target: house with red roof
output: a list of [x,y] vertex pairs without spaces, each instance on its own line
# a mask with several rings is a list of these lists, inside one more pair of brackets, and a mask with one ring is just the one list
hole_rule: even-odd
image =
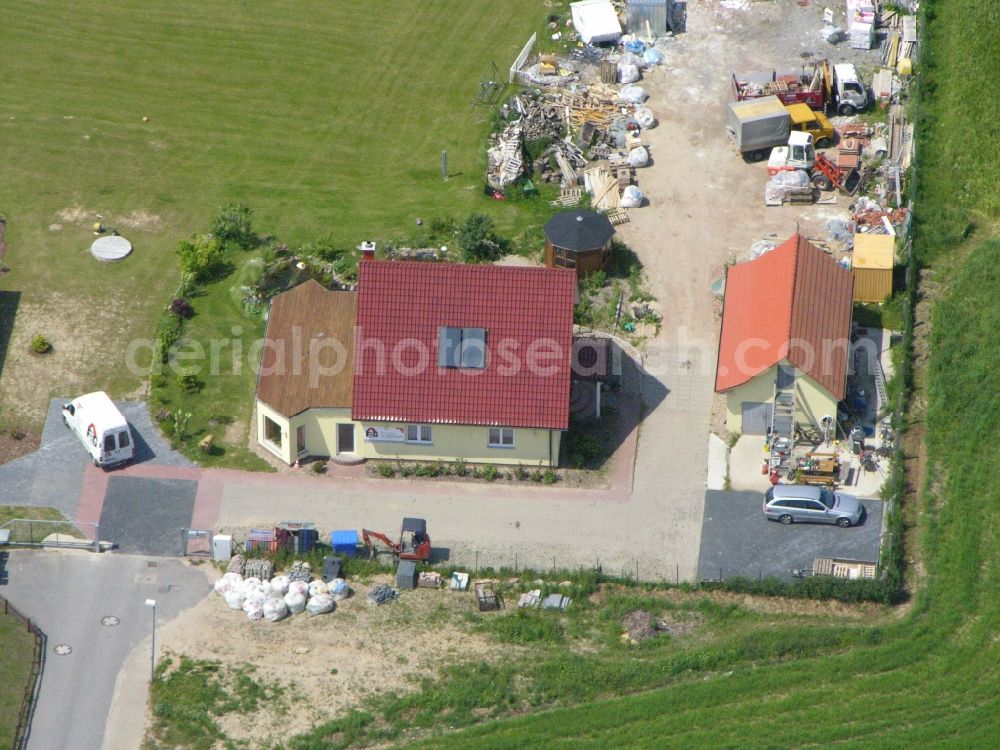
[[838,402],[845,396],[852,319],[853,275],[827,254],[797,234],[763,256],[731,267],[727,273],[715,390],[727,396],[726,425],[731,433],[794,435],[795,424],[818,427],[825,416],[836,418]]
[[257,388],[257,426],[259,442],[289,464],[304,456],[332,456],[341,460],[390,459],[557,466],[561,437],[568,424],[576,276],[572,270],[365,259],[360,262],[357,292],[329,291],[312,281],[278,295],[271,304]]

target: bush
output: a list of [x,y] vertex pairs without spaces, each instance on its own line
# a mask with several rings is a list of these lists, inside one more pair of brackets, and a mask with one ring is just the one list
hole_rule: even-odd
[[472,213],[460,226],[457,233],[457,240],[465,261],[471,263],[492,261],[500,257],[504,250],[503,244],[495,234],[493,221],[488,215]]
[[543,480],[543,474],[539,469],[535,469],[532,473],[530,477],[531,481],[537,483],[541,483]]
[[181,318],[189,318],[193,316],[194,312],[193,308],[189,302],[183,297],[178,297],[173,299],[168,308],[171,313]]
[[194,373],[179,373],[177,377],[177,383],[179,387],[187,393],[196,393],[202,388],[203,384]]
[[395,475],[395,471],[391,465],[387,463],[381,463],[377,465],[377,469],[380,476],[384,478],[391,478]]
[[319,475],[324,474],[327,470],[327,466],[325,462],[320,460],[312,462],[311,469],[314,474]]
[[453,471],[456,476],[463,477],[467,476],[468,472],[467,462],[463,459],[460,458],[455,461],[453,468]]
[[31,344],[31,350],[38,354],[44,354],[50,352],[52,349],[52,344],[46,337],[40,334],[36,334],[33,338]]
[[543,475],[543,484],[550,485],[556,483],[558,478],[555,472],[551,469],[547,469]]
[[179,257],[182,272],[187,275],[196,283],[203,283],[217,278],[229,269],[224,246],[216,236],[210,235],[204,235],[193,239],[180,241],[177,252]]
[[213,221],[211,227],[211,233],[224,242],[233,241],[244,249],[248,249],[258,244],[258,239],[252,229],[253,210],[243,202],[225,204]]
[[492,465],[487,465],[483,470],[482,474],[485,481],[494,482],[498,475],[498,470],[496,466]]
[[155,360],[162,364],[167,362],[170,350],[176,342],[181,338],[182,326],[181,318],[168,311],[161,318],[157,326],[155,338]]
[[522,465],[518,464],[514,471],[514,475],[517,480],[522,481],[526,480],[528,476],[526,469]]

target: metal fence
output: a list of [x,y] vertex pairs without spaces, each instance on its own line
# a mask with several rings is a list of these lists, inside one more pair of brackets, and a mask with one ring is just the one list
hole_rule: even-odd
[[194,529],[182,528],[180,532],[181,536],[181,546],[183,556],[204,557],[211,557],[212,553],[212,541],[213,531],[204,529]]
[[31,547],[53,547],[77,549],[92,549],[99,552],[99,524],[90,522],[25,519],[14,519],[0,526],[0,530],[6,529],[10,532],[6,543],[12,546]]
[[27,741],[40,686],[40,678],[44,667],[46,636],[36,625],[5,598],[0,595],[0,605],[5,615],[20,621],[33,636],[33,651],[29,678],[27,682],[14,733],[12,746],[13,750],[22,750],[27,747]]

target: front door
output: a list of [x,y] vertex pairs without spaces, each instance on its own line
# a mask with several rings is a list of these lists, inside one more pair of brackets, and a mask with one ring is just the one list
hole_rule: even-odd
[[301,425],[296,428],[296,448],[298,456],[302,456],[306,454],[306,449],[305,426]]
[[344,424],[338,424],[337,429],[337,453],[355,453],[354,433],[355,431],[353,422]]

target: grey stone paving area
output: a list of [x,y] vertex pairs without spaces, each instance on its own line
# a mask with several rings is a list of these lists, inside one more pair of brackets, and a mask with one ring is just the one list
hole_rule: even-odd
[[180,557],[183,553],[179,530],[190,525],[197,489],[197,482],[192,480],[156,479],[121,476],[109,479],[100,521],[101,537],[116,541],[119,552]]
[[803,524],[783,525],[765,518],[762,512],[762,492],[707,491],[699,561],[699,579],[714,580],[738,576],[792,578],[794,569],[811,570],[816,556],[868,561],[878,561],[883,519],[883,502],[877,499],[862,499],[866,512],[861,525],[846,530],[833,525]]
[[[62,422],[61,406],[71,399],[67,397],[51,399],[39,449],[33,453],[0,466],[0,505],[44,506],[57,508],[70,518],[74,517],[82,489],[83,478],[89,457],[79,440]],[[151,419],[145,402],[115,402],[132,427],[136,448],[136,463],[177,466],[194,466],[194,464],[170,448]]]

